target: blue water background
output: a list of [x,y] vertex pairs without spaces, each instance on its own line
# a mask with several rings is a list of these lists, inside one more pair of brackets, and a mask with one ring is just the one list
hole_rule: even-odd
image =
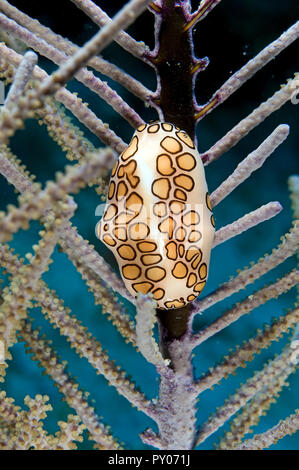
[[[269,118],[235,147],[205,170],[210,191],[215,189],[247,154],[252,151],[281,123],[288,123],[291,127],[290,137],[266,162],[262,168],[256,172],[215,209],[216,228],[218,228],[271,201],[279,201],[284,209],[278,216],[221,245],[213,251],[210,266],[209,280],[202,295],[206,295],[251,261],[256,261],[279,244],[281,236],[290,229],[292,217],[287,182],[288,177],[298,171],[298,106],[289,103]],[[198,99],[202,103],[237,69],[291,24],[296,14],[296,3],[290,0],[283,2],[241,2],[223,2],[197,29],[195,34],[196,54],[210,56],[211,64],[198,80],[196,87]],[[125,342],[101,311],[101,306],[94,306],[93,297],[65,254],[56,250],[49,271],[42,277],[58,294],[109,353],[110,357],[128,373],[148,398],[156,397],[158,389],[158,377],[153,366]],[[129,449],[147,449],[137,435],[148,427],[156,428],[152,421],[130,405],[102,376],[98,376],[86,360],[78,357],[65,340],[43,317],[38,307],[29,312],[35,326],[40,326],[63,359],[68,361],[70,373],[75,376],[83,389],[90,392],[90,401],[105,423],[110,425],[115,436]],[[199,124],[197,132],[199,151],[205,151],[261,102],[265,100],[296,71],[294,44],[227,101]],[[296,291],[292,290],[246,315],[195,350],[194,364],[196,378],[208,370],[233,348],[254,335],[256,330],[286,312],[295,303]],[[9,368],[5,384],[1,386],[22,407],[25,395],[48,394],[53,409],[45,420],[46,429],[53,434],[58,430],[57,420],[67,420],[67,414],[74,412],[64,401],[52,381],[25,352],[24,343],[20,342],[12,348],[13,359]],[[68,163],[62,150],[49,137],[44,126],[40,127],[37,122],[28,119],[24,130],[18,131],[12,140],[12,149],[43,184],[50,179]],[[281,351],[289,336],[285,336],[259,355],[244,369],[238,369],[237,374],[202,394],[199,401],[198,425],[202,425],[218,406],[268,360]],[[100,200],[93,189],[89,188],[74,196],[78,208],[72,222],[78,227],[79,233],[92,243],[102,256],[117,270],[115,260],[108,250],[95,238],[94,229],[96,222],[95,209]],[[293,257],[243,291],[234,295],[197,317],[193,327],[197,330],[212,322],[231,306],[270,282],[274,282],[295,266],[297,260]],[[278,399],[253,432],[262,432],[290,414],[298,405],[298,380],[293,374]],[[68,88],[78,92],[103,121],[108,123],[126,142],[130,140],[133,129],[96,96],[73,81]],[[151,88],[155,87],[155,77],[152,71],[113,44],[104,52],[104,57],[116,62]],[[54,12],[44,10],[39,19],[81,44],[97,30],[82,14],[77,21],[82,27],[76,32],[65,18],[55,22]],[[31,222],[29,230],[19,232],[10,244],[23,257],[38,240],[39,222]],[[156,115],[116,84],[115,89],[147,120],[156,119]],[[1,211],[10,203],[16,203],[16,195],[1,177],[0,193]],[[270,448],[281,449],[298,449],[298,434],[283,439]],[[202,444],[198,449],[213,449],[214,444],[228,427],[227,424]],[[151,28],[151,18],[149,13],[143,22],[139,21],[132,33],[141,40],[145,23]],[[81,449],[89,449],[92,445],[85,432]],[[54,69],[47,60],[40,58],[39,63],[49,71]],[[113,9],[105,2],[98,3],[113,15]],[[101,144],[84,129],[85,133],[97,147]],[[130,315],[134,318],[135,310],[126,302]],[[5,286],[8,277],[3,275]]]

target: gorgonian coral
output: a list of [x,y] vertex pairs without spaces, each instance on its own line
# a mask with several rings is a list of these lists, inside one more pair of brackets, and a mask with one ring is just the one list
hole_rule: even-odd
[[[195,300],[189,299],[186,308],[174,303],[157,308],[154,289],[132,295],[114,269],[112,257],[98,240],[94,247],[75,225],[77,215],[83,208],[82,192],[96,190],[96,194],[105,197],[108,190],[108,176],[117,158],[126,148],[121,125],[124,119],[131,129],[144,128],[149,106],[157,118],[187,132],[198,144],[199,156],[206,167],[235,146],[248,134],[287,102],[297,103],[298,75],[292,78],[245,117],[206,151],[195,128],[252,77],[298,38],[299,24],[291,26],[228,78],[204,105],[195,92],[197,75],[208,67],[209,58],[196,58],[194,29],[212,17],[214,9],[227,8],[220,0],[204,0],[193,11],[189,0],[129,1],[112,19],[92,0],[71,0],[101,29],[82,47],[59,35],[5,0],[0,0],[0,28],[3,41],[0,45],[0,74],[6,84],[11,84],[0,114],[0,172],[20,195],[15,205],[9,204],[0,219],[0,257],[4,281],[1,293],[0,317],[1,377],[9,392],[9,369],[15,366],[16,343],[25,342],[33,360],[37,361],[54,382],[67,403],[64,420],[55,435],[42,423],[50,407],[41,385],[35,398],[25,397],[25,408],[16,405],[4,388],[0,393],[0,445],[2,449],[74,449],[85,428],[97,449],[118,449],[123,446],[99,416],[98,411],[57,353],[56,338],[53,345],[35,326],[34,311],[42,312],[48,323],[54,326],[81,358],[85,359],[123,397],[153,422],[156,429],[149,428],[140,434],[143,443],[161,449],[195,449],[227,423],[217,447],[221,449],[263,449],[298,429],[298,414],[293,414],[248,440],[247,434],[281,393],[297,364],[298,342],[298,308],[293,298],[286,313],[278,302],[271,304],[279,316],[272,320],[265,314],[266,325],[251,336],[220,360],[216,360],[198,374],[198,363],[203,357],[206,343],[213,358],[215,342],[221,341],[221,352],[226,351],[224,336],[219,333],[234,326],[246,314],[256,315],[257,308],[292,289],[298,282],[299,275],[296,267],[264,287],[259,280],[296,253],[299,228],[297,219],[274,249],[228,280],[221,279],[209,292]],[[214,248],[280,213],[282,206],[278,201],[269,201],[256,208],[253,189],[246,204],[250,209],[234,221],[223,225],[217,206],[258,169],[289,135],[289,125],[280,124],[244,157],[238,156],[238,163],[229,176],[223,177],[221,167],[219,182],[206,205],[216,212],[216,232],[212,243]],[[13,152],[18,130],[28,126],[33,120],[38,120],[72,163],[45,184],[39,183]],[[66,254],[94,297],[94,301],[117,329],[123,340],[112,354],[103,348],[107,336],[97,329],[91,333],[80,315],[73,315],[61,297],[60,288],[76,290],[76,281],[67,280],[66,266],[62,270],[56,258]],[[244,384],[230,382],[229,397],[211,414],[210,406],[196,405],[199,394],[204,403],[204,392],[246,365],[286,333],[287,338],[276,357],[264,357],[263,364],[255,364]],[[137,65],[131,74],[99,55],[113,41],[156,76],[156,90],[148,88],[138,78]],[[152,49],[125,32],[147,8],[155,17],[155,43]],[[109,126],[92,107],[87,105],[73,88],[73,77],[106,102],[116,115]],[[136,365],[138,382],[148,374],[151,382],[160,377],[156,398],[147,398],[154,390],[147,384],[149,393],[142,392],[130,378],[130,357]],[[233,258],[221,251],[211,264],[212,273],[221,268],[228,271]],[[292,176],[289,180],[295,220],[298,216],[298,177]],[[20,248],[17,236],[30,227],[30,242],[25,247],[24,258],[11,248]],[[124,419],[126,433],[130,426],[126,405],[122,401],[117,411],[118,420]],[[55,71],[48,70],[49,64],[41,61],[37,66],[37,53],[59,66]],[[47,284],[47,276],[52,273],[56,281],[63,272],[63,286]],[[239,297],[237,293],[256,282],[257,289]],[[89,387],[99,396],[105,386],[96,382]],[[147,106],[130,105],[129,92]],[[122,357],[123,348],[137,348],[140,354],[128,352],[128,360]],[[43,226],[38,234],[32,232],[32,220]],[[236,293],[236,304],[227,304],[227,298]],[[106,323],[97,318],[95,324],[104,331]],[[82,125],[81,129],[68,116],[72,114]],[[85,311],[91,303],[86,291]],[[267,235],[260,231],[259,244]],[[88,129],[90,139],[83,134],[83,128]],[[205,324],[198,325],[199,312]],[[121,95],[119,85],[129,93]],[[148,367],[144,375],[137,370]],[[180,256],[186,255],[183,243]],[[51,257],[55,260],[48,273]],[[154,332],[156,321],[160,331]],[[35,153],[34,142],[29,147]],[[112,355],[122,366],[115,364]]]

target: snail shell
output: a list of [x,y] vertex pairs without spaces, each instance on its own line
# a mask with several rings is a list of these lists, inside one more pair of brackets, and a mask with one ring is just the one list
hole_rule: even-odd
[[203,164],[192,140],[187,134],[170,123],[143,124],[137,129],[129,145],[119,157],[112,171],[104,215],[96,227],[96,236],[106,244],[113,253],[118,263],[125,285],[131,294],[151,292],[156,300],[158,307],[164,309],[179,308],[195,299],[202,292],[207,279],[210,255],[215,229]]

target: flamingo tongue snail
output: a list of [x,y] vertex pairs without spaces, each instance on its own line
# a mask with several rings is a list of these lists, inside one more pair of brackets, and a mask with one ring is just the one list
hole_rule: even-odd
[[112,171],[104,215],[96,227],[96,236],[111,249],[117,260],[125,285],[132,295],[151,292],[157,303],[158,309],[180,309],[196,298],[204,288],[207,279],[211,247],[215,230],[203,164],[192,140],[186,133],[170,123],[158,122],[151,124],[144,124],[137,129],[129,145],[119,157]]

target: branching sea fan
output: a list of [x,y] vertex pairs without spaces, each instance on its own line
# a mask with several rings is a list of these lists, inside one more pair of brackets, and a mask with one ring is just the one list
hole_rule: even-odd
[[[0,115],[0,168],[1,178],[0,251],[1,283],[0,312],[0,448],[4,450],[119,449],[262,449],[295,447],[295,433],[299,427],[294,375],[299,355],[298,308],[295,288],[299,278],[296,260],[299,236],[299,180],[295,174],[295,118],[298,102],[299,81],[292,59],[299,32],[299,22],[292,23],[294,2],[239,2],[235,0],[133,0],[125,2],[70,0],[43,3],[0,0],[0,70],[3,102]],[[154,210],[151,216],[141,219],[143,208]],[[64,168],[64,157],[72,162]]]

